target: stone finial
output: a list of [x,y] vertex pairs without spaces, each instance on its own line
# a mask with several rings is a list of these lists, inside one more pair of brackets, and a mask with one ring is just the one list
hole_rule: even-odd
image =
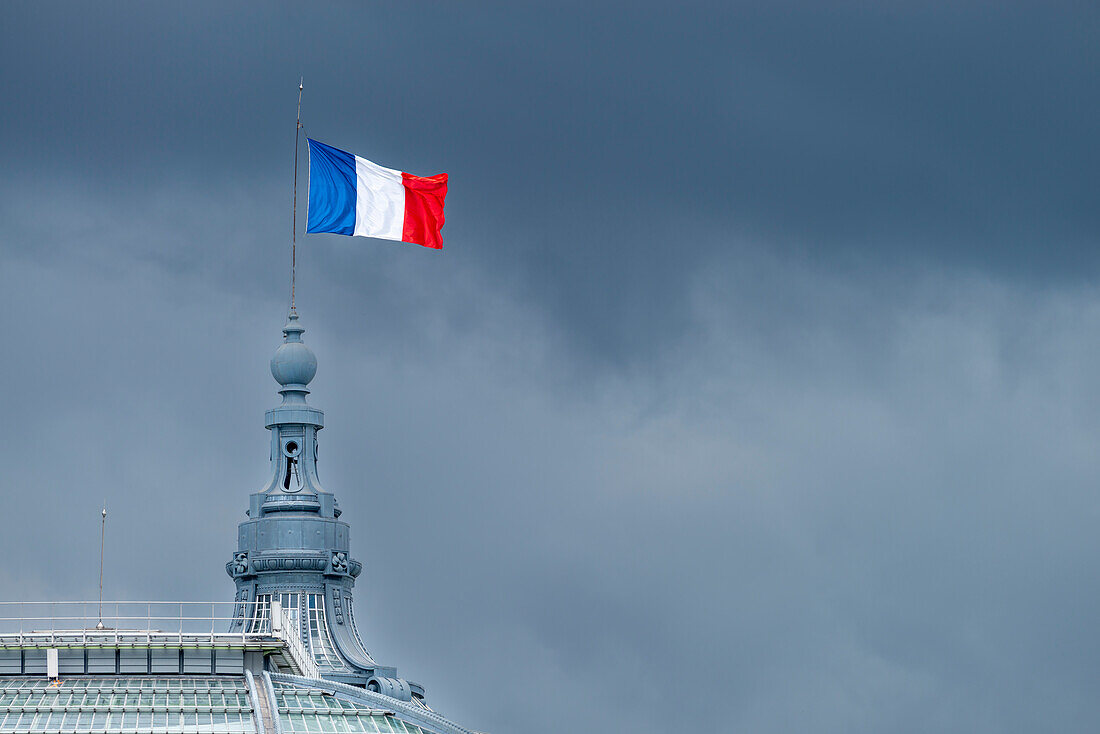
[[271,372],[276,381],[282,386],[307,386],[316,375],[317,365],[316,355],[300,340],[304,329],[298,322],[298,314],[293,308],[288,315],[288,320],[283,329],[284,342],[277,350],[270,363]]

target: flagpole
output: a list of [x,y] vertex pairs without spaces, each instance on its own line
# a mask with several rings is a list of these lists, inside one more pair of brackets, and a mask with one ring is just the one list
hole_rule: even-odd
[[292,256],[291,289],[290,307],[293,312],[295,308],[296,264],[296,197],[298,162],[299,132],[301,128],[300,117],[301,102],[304,85],[304,77],[300,80],[297,113],[295,144],[292,222]]
[[101,513],[101,553],[100,564],[99,587],[99,611],[96,629],[100,630],[104,629],[102,610],[103,586],[103,575],[105,535],[105,521],[107,514],[105,501]]

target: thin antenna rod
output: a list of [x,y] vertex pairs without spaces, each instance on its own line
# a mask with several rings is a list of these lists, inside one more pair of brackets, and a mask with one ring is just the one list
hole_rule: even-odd
[[102,619],[103,579],[104,552],[105,530],[105,522],[107,514],[105,503],[101,512],[101,553],[100,564],[99,587],[99,604],[98,621],[95,629],[104,630],[104,625]]
[[295,309],[296,263],[296,197],[298,162],[299,134],[301,127],[300,118],[300,114],[302,94],[304,87],[304,76],[300,80],[296,127],[294,169],[293,202],[292,225],[292,261],[291,284],[291,310]]

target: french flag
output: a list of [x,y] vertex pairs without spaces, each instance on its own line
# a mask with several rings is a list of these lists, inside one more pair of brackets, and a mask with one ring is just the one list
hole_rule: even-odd
[[444,224],[444,202],[447,191],[448,175],[444,173],[429,177],[422,177],[383,167],[363,158],[307,138],[309,149],[309,181],[307,233],[331,233],[372,237],[413,243],[436,249],[442,249],[441,229]]

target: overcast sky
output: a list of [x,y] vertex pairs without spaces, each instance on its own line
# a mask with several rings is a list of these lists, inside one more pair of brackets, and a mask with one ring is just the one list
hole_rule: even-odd
[[369,651],[427,689],[429,702],[462,725],[498,734],[577,732],[1015,732],[1100,730],[1100,499],[1100,206],[1100,13],[1089,3],[926,2],[552,3],[115,4],[7,2],[0,8],[0,303],[3,310],[0,598],[95,598],[100,502],[108,502],[107,598],[232,600],[226,571],[249,497],[269,476],[264,411],[278,401],[268,367],[287,309],[295,103],[299,75],[306,77],[302,118],[307,135],[402,171],[451,174],[443,250],[325,234],[299,241],[298,308],[320,365],[310,401],[327,412],[319,469],[352,526],[352,553],[366,564],[356,588],[357,616]]

